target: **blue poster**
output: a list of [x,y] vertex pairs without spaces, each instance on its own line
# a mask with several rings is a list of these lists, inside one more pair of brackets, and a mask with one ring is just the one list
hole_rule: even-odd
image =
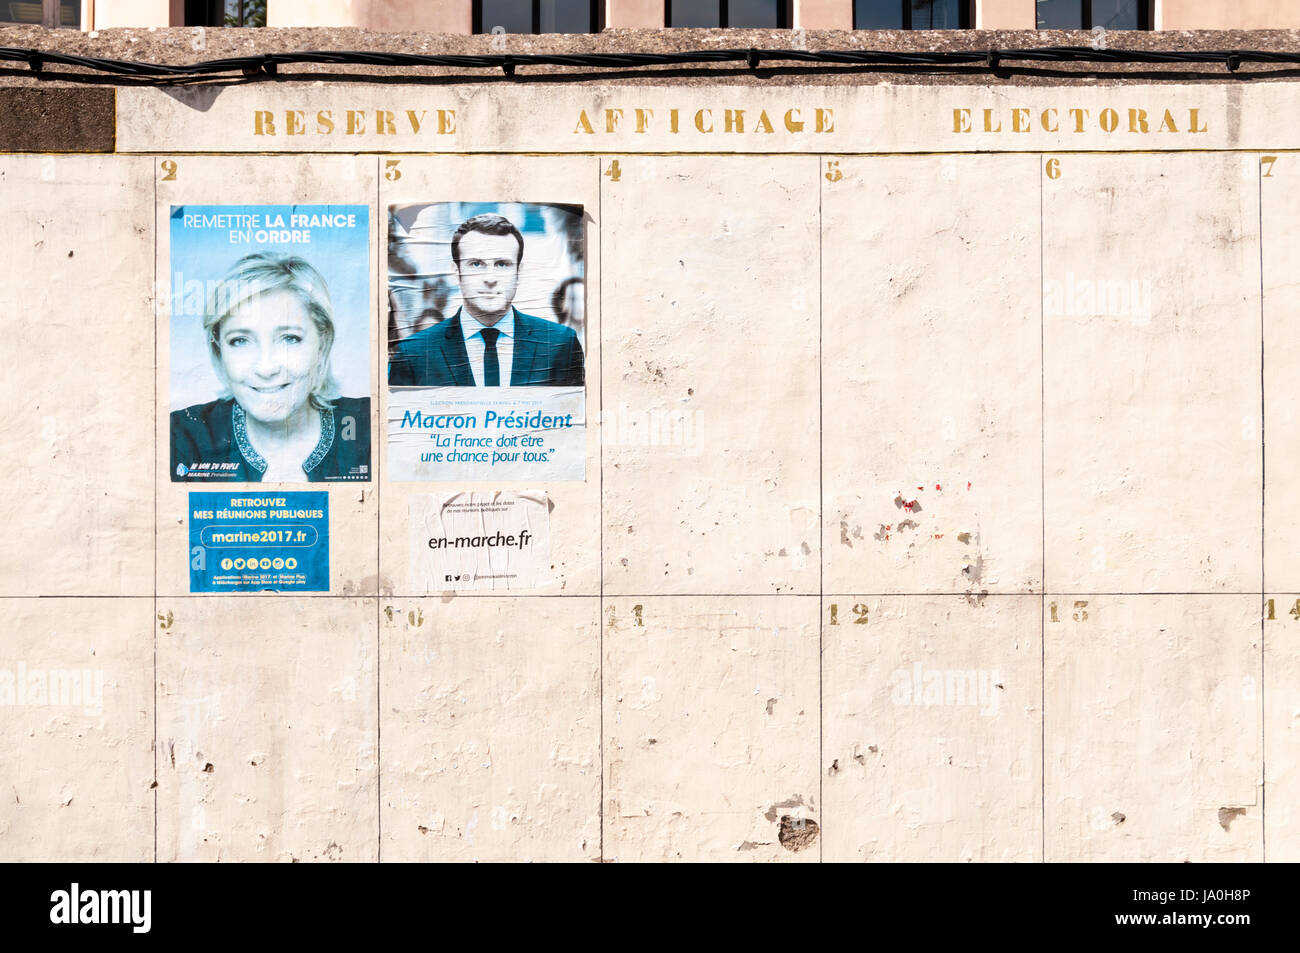
[[329,539],[328,492],[262,493],[243,491],[239,492],[193,492],[189,493],[190,520],[190,592],[241,592],[269,590],[283,592],[327,592],[329,588]]
[[372,323],[369,210],[367,206],[287,205],[245,206],[184,205],[171,208],[169,274],[171,289],[170,473],[172,481],[208,484],[371,481],[370,390],[374,366],[369,347]]

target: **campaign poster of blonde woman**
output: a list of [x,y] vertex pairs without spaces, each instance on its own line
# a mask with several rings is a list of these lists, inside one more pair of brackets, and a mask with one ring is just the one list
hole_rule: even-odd
[[370,480],[369,232],[367,206],[173,206],[171,214],[171,472],[173,481],[216,483],[305,483]]

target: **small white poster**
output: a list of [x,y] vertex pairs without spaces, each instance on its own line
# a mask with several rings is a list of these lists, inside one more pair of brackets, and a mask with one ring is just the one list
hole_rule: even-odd
[[545,492],[466,492],[447,495],[417,495],[410,497],[412,587],[415,592],[536,589],[549,584],[552,579],[550,557],[549,502]]

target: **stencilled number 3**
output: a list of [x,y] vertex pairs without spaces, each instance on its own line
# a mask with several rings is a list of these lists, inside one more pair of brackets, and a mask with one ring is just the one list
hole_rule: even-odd
[[396,181],[401,178],[401,172],[399,168],[400,160],[392,159],[387,159],[385,165],[384,178],[388,181]]

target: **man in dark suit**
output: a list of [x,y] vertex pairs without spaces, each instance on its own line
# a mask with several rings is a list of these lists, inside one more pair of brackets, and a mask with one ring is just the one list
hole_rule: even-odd
[[507,218],[487,213],[470,218],[458,227],[450,247],[458,271],[463,305],[453,317],[413,334],[397,344],[390,354],[389,384],[397,386],[582,386],[584,382],[583,350],[575,332],[564,325],[523,314],[513,307],[524,243],[521,233]]

